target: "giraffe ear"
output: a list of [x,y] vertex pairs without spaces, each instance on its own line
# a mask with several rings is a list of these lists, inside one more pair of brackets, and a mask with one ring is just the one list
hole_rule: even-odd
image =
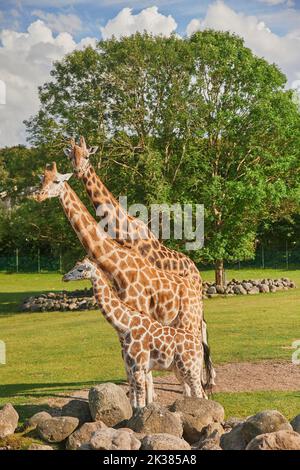
[[67,158],[70,158],[72,150],[70,149],[72,148],[67,147],[65,149],[64,147],[64,151],[63,149],[65,156],[66,154]]
[[60,182],[68,181],[73,175],[73,173],[62,174],[58,173],[56,177],[56,181],[59,183]]
[[89,148],[88,151],[89,155],[92,155],[96,153],[98,149],[98,146],[93,146]]
[[83,136],[81,136],[80,139],[80,147],[84,150],[88,149],[86,148],[86,144],[85,140]]

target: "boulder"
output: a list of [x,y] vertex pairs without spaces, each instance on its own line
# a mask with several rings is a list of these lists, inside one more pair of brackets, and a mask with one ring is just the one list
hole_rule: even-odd
[[50,443],[58,443],[63,441],[71,435],[79,425],[79,419],[72,417],[56,417],[47,419],[40,422],[37,426],[37,431],[41,438],[46,441]]
[[19,416],[15,409],[14,408],[10,403],[7,403],[0,411],[0,439],[2,439],[14,433],[18,425]]
[[158,433],[156,434],[148,435],[143,438],[141,445],[141,450],[191,450],[191,447],[185,440],[170,434],[162,433]]
[[91,439],[90,443],[90,447],[94,450],[139,450],[141,443],[135,436],[134,433],[130,433],[126,431],[119,429],[107,428],[96,432]]
[[259,294],[260,290],[259,291],[259,287],[255,286],[253,286],[248,292],[249,295],[252,295]]
[[295,450],[300,450],[300,436],[297,432],[288,430],[283,430],[275,432],[261,434],[252,439],[247,446],[246,450]]
[[101,420],[108,426],[113,426],[132,417],[132,408],[124,390],[120,387],[112,383],[105,383],[91,388],[89,392],[89,405],[92,418],[95,421]]
[[242,428],[242,433],[247,444],[256,436],[261,434],[274,432],[282,430],[292,430],[292,427],[285,417],[282,414],[275,410],[268,410],[257,413],[256,415],[252,416],[245,421]]
[[152,434],[169,434],[174,435],[180,438],[182,437],[183,430],[180,416],[176,413],[172,413],[166,408],[156,403],[153,403],[140,410],[127,422],[127,426],[137,433]]
[[176,400],[170,407],[171,411],[180,413],[183,425],[183,436],[186,441],[190,443],[194,443],[200,440],[202,430],[211,423],[216,422],[224,422],[224,410],[222,406],[215,401],[198,398],[187,397],[185,398]]
[[66,449],[71,450],[77,450],[83,446],[90,443],[92,436],[98,431],[102,429],[106,429],[107,427],[101,420],[96,422],[92,422],[84,424],[72,434],[68,438],[66,444]]
[[224,434],[224,430],[223,426],[219,423],[218,422],[214,422],[212,423],[211,423],[207,426],[203,428],[200,434],[200,438],[198,442],[194,444],[194,447],[198,449],[202,449],[203,446],[207,446],[209,443],[209,445],[213,442],[215,443],[214,444],[219,446],[220,444],[220,439],[223,434]]
[[233,288],[233,292],[237,295],[246,295],[247,293],[246,289],[241,285],[234,285]]
[[242,432],[243,424],[244,423],[240,423],[240,424],[235,425],[230,432],[224,433],[221,437],[220,441],[220,445],[223,450],[243,450],[245,449],[247,444],[244,437]]
[[92,419],[89,404],[87,401],[79,399],[74,399],[69,402],[62,407],[61,414],[63,416],[68,416],[78,418],[79,422],[80,426],[81,425],[87,422],[87,423],[92,421]]
[[217,290],[215,286],[211,286],[209,287],[208,288],[206,292],[208,293],[206,294],[217,294]]
[[223,450],[217,440],[212,437],[213,438],[208,438],[203,441],[199,446],[197,449],[198,450],[210,450],[208,451],[215,450]]
[[294,431],[300,433],[300,414],[298,415],[294,418],[293,419],[290,424],[291,424],[292,427]]
[[223,426],[225,430],[225,431],[229,431],[233,428],[239,424],[243,423],[244,421],[244,419],[236,417],[230,417],[224,422]]
[[51,419],[52,416],[47,412],[43,411],[35,414],[25,422],[25,428],[31,428],[32,430],[36,428],[38,425],[38,424],[47,419]]
[[266,293],[270,292],[270,290],[269,285],[268,285],[264,283],[265,284],[261,284],[259,287],[259,291],[262,293]]
[[45,445],[34,443],[30,445],[27,450],[34,451],[51,451],[54,449],[51,446]]

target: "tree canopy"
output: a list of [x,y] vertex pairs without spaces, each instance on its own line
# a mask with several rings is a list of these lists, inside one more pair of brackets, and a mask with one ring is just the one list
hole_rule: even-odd
[[[54,64],[50,80],[39,89],[41,105],[39,112],[26,122],[29,138],[40,157],[35,168],[41,170],[42,160],[58,160],[60,168],[67,169],[67,162],[61,151],[69,137],[83,134],[90,145],[99,145],[100,150],[94,158],[99,174],[115,196],[126,194],[130,202],[157,203],[191,202],[205,205],[205,244],[203,249],[188,254],[196,261],[213,262],[217,267],[217,280],[222,284],[222,265],[224,260],[242,260],[253,256],[258,228],[263,220],[272,221],[298,210],[299,198],[299,162],[300,124],[298,107],[290,90],[286,89],[286,78],[277,66],[255,56],[239,37],[228,33],[205,30],[183,39],[173,36],[166,38],[139,33],[129,37],[100,41],[94,50],[90,47],[67,55],[62,61]],[[30,165],[26,166],[25,160],[23,173],[30,180]],[[169,244],[180,249],[183,244],[172,239]],[[80,196],[83,197],[82,188],[77,186]]]

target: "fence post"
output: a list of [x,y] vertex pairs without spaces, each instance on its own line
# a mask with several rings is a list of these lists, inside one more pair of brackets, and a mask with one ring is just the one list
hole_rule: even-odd
[[261,252],[262,258],[262,267],[264,270],[265,266],[265,259],[264,248],[263,243],[261,247],[262,249],[262,254]]
[[39,274],[41,270],[40,259],[40,248],[38,248],[37,256],[38,258],[37,257],[38,261],[38,272]]
[[16,252],[16,271],[18,274],[19,270],[19,251],[17,247]]

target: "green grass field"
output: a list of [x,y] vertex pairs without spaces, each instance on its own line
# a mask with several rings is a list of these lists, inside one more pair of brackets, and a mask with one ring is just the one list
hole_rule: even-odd
[[[45,291],[52,291],[90,286],[88,283],[64,284],[59,274],[1,274],[0,276],[0,339],[6,343],[7,353],[7,365],[0,365],[0,405],[9,401],[16,405],[23,418],[32,413],[46,397],[53,396],[60,392],[82,388],[105,381],[122,381],[125,377],[119,344],[115,333],[98,311],[82,312],[21,313],[17,308],[24,297]],[[291,353],[290,347],[293,341],[300,338],[300,288],[273,294],[210,299],[205,302],[205,313],[208,324],[213,358],[216,363],[223,363],[237,361],[258,361],[264,359],[290,359]],[[215,398],[224,405],[227,416],[234,415],[245,416],[264,408],[277,408],[290,417],[300,412],[300,383],[298,392],[273,392],[216,394]],[[247,279],[254,278],[288,276],[300,286],[300,271],[256,270],[227,271],[227,278]],[[204,279],[212,279],[213,272],[204,272]]]

